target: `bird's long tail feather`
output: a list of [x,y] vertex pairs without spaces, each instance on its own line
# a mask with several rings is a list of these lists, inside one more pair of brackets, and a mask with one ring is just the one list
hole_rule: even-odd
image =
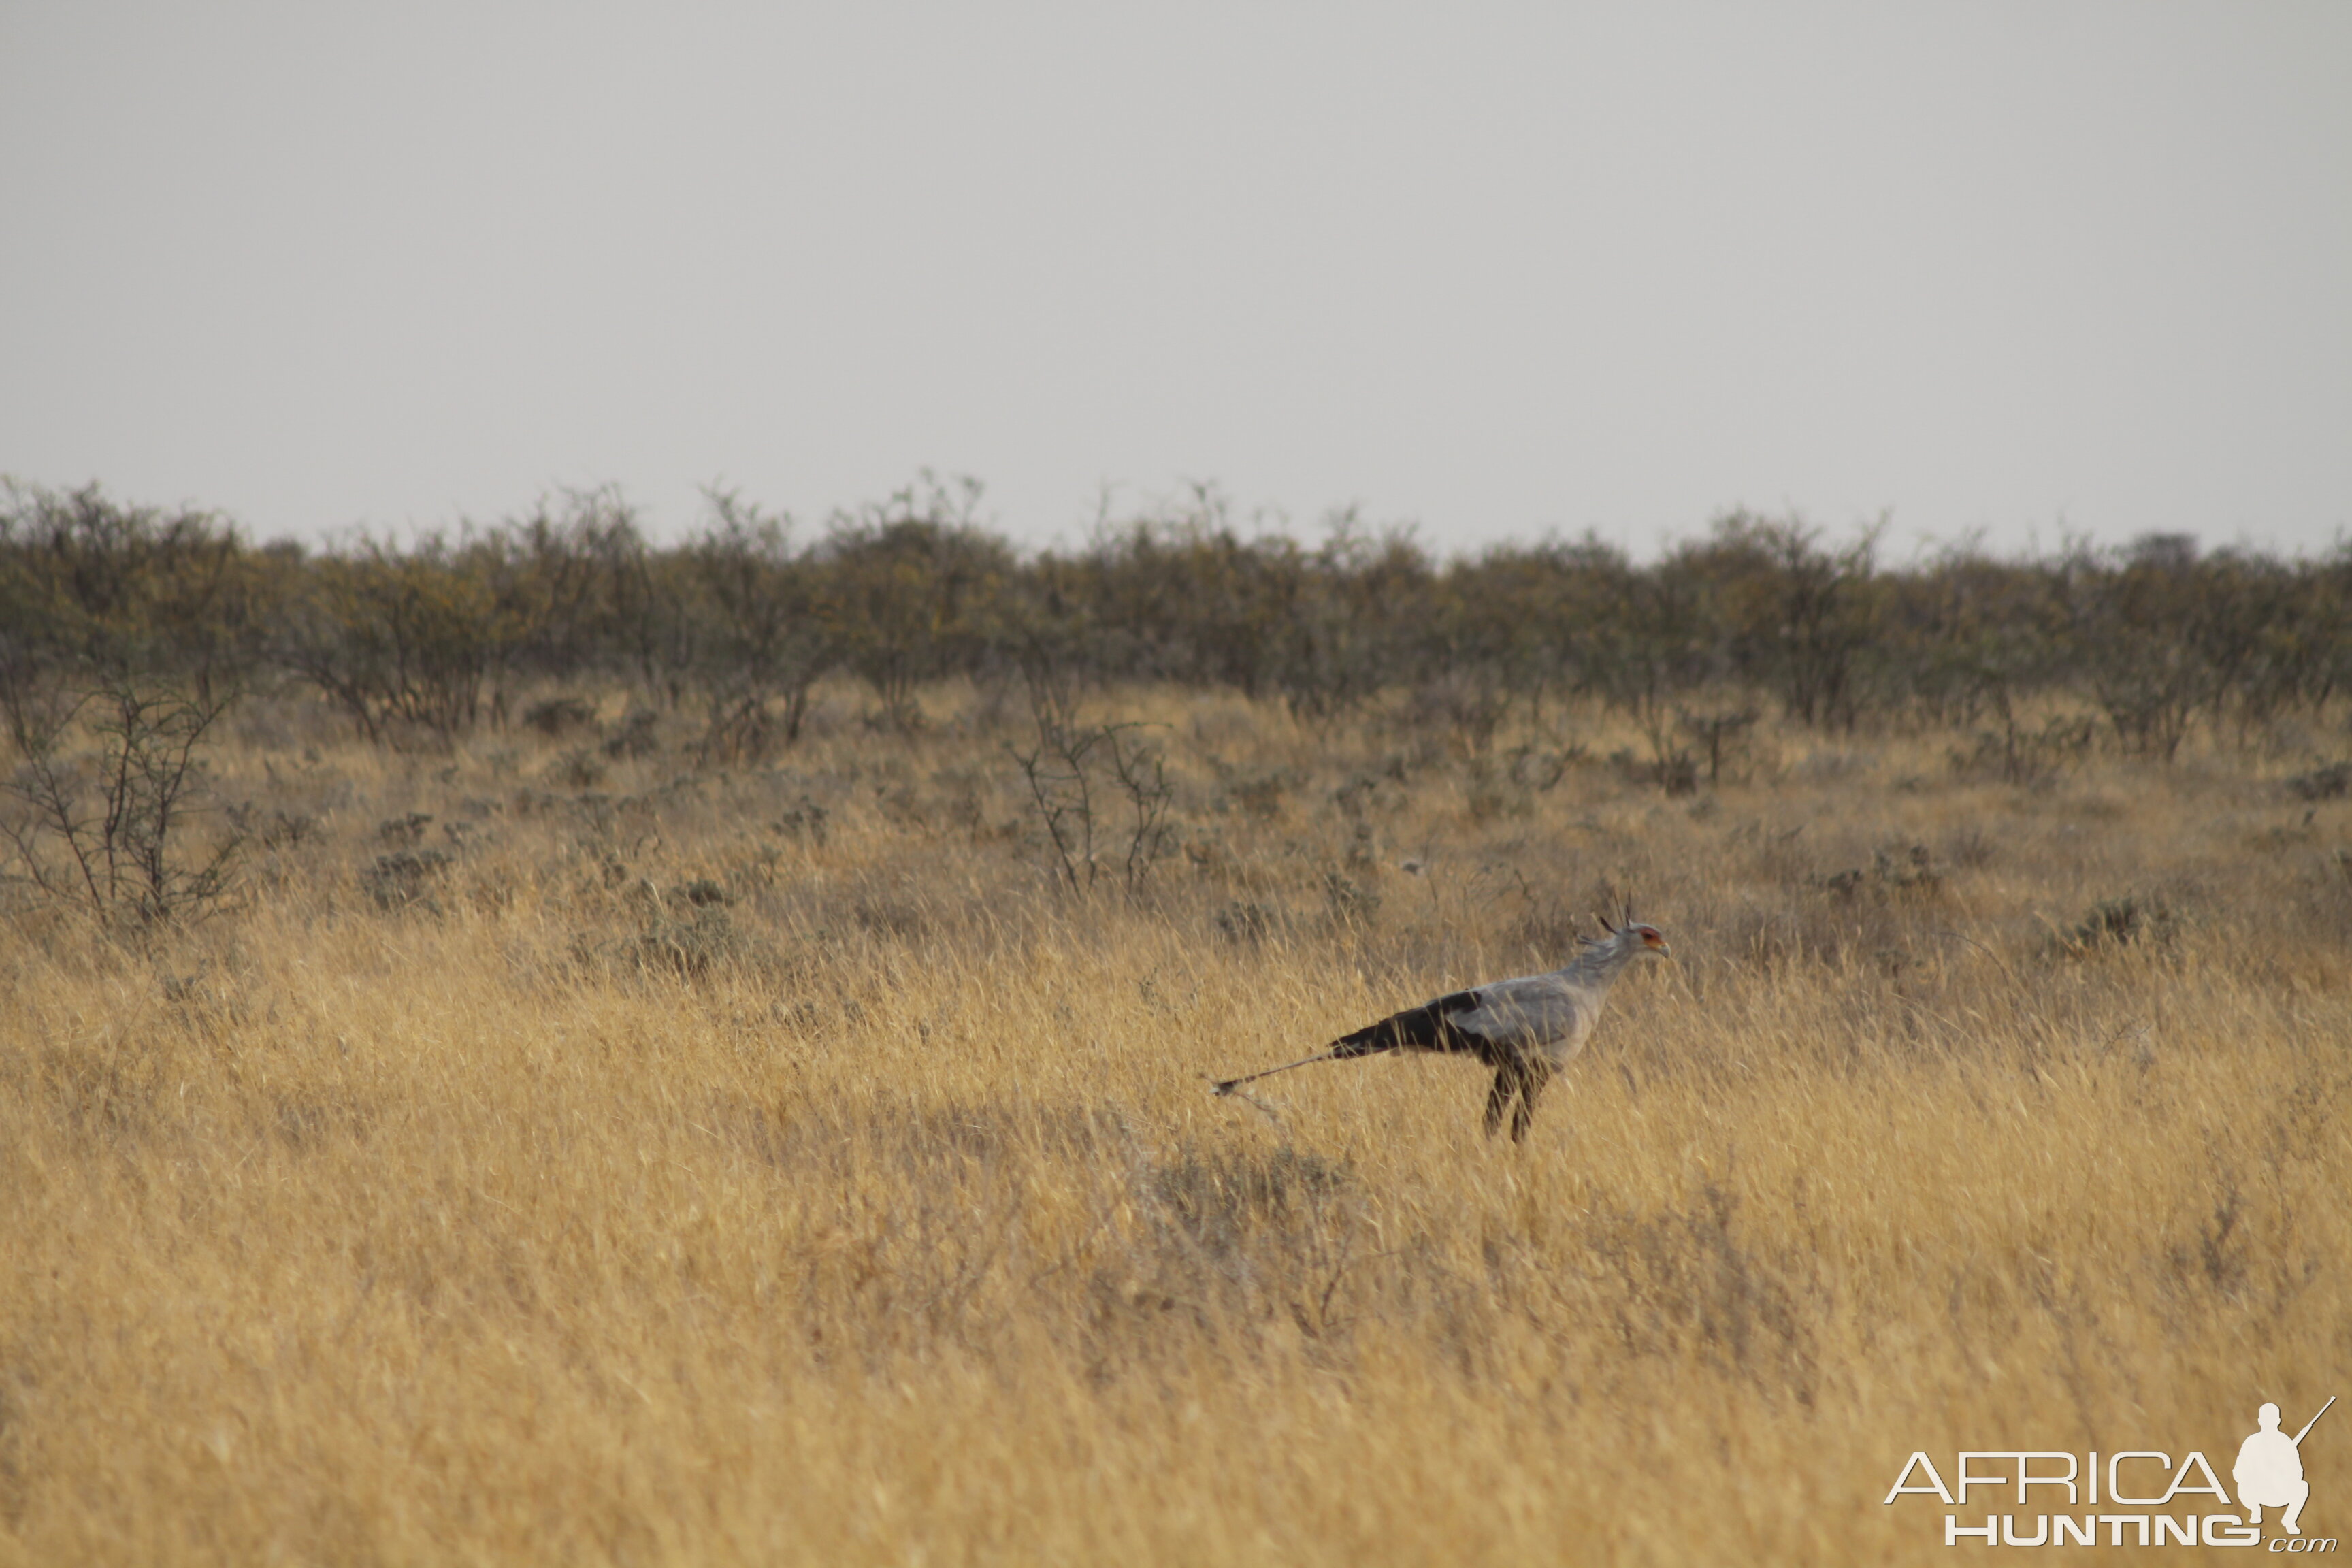
[[1233,1079],[1215,1082],[1212,1092],[1219,1097],[1233,1094],[1240,1086],[1263,1078],[1314,1063],[1336,1058],[1337,1052],[1328,1050],[1297,1061]]

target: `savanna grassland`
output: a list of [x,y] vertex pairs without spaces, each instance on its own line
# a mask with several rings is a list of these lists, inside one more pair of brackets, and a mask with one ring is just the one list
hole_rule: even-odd
[[[695,765],[671,717],[628,720],[624,693],[411,751],[363,743],[324,701],[293,693],[242,704],[213,733],[205,834],[242,833],[234,881],[196,917],[107,933],[67,900],[11,893],[0,995],[0,1563],[1873,1563],[1940,1558],[1942,1505],[1880,1502],[1912,1450],[2203,1448],[2222,1471],[2262,1398],[2300,1418],[2351,1382],[2352,806],[2314,767],[2344,749],[2339,720],[2271,743],[2198,730],[2167,763],[2079,742],[1998,768],[1959,731],[1754,725],[1672,793],[1623,757],[1622,720],[1571,704],[1465,739],[1391,696],[1318,726],[1278,702],[1149,686],[1099,689],[1068,710],[1150,776],[1122,787],[1097,750],[1089,800],[1024,776],[1040,733],[1016,692],[949,681],[882,715],[856,688],[819,686],[793,746],[757,763]],[[1303,1055],[1340,1031],[1446,988],[1565,962],[1578,921],[1631,898],[1676,954],[1633,972],[1522,1147],[1480,1136],[1481,1075],[1461,1061],[1402,1057],[1308,1068],[1221,1101],[1205,1080]],[[2323,1424],[2305,1447],[2315,1534],[2336,1533],[2352,1494],[2352,1439]]]

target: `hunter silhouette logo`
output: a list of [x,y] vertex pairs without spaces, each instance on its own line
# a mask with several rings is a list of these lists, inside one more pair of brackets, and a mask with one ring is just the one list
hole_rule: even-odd
[[2280,1410],[2276,1404],[2262,1404],[2257,1417],[2259,1430],[2244,1438],[2232,1473],[2250,1525],[2260,1525],[2263,1507],[2283,1508],[2280,1527],[2294,1537],[2302,1534],[2297,1520],[2310,1492],[2301,1462],[2300,1443],[2335,1399],[2334,1395],[2291,1439],[2279,1430]]
[[[1968,1509],[1972,1489],[1995,1488],[1994,1498],[2020,1509],[2060,1503],[2064,1512],[1984,1514],[1980,1526],[1957,1511],[1944,1515],[1944,1543],[2022,1546],[2097,1544],[2103,1530],[2108,1545],[2263,1546],[2269,1553],[2335,1552],[2336,1539],[2305,1537],[2299,1520],[2311,1489],[2304,1469],[2303,1441],[2335,1402],[2333,1395],[2292,1436],[2282,1430],[2280,1406],[2265,1402],[2256,1413],[2256,1430],[2242,1440],[2230,1476],[2238,1494],[2233,1512],[2230,1495],[2203,1452],[2190,1450],[2179,1459],[2158,1450],[2091,1451],[1959,1450],[1949,1487],[1927,1452],[1914,1452],[1883,1501],[1889,1506],[1906,1494],[1932,1495],[1950,1509]],[[2277,1533],[2264,1542],[2263,1526],[2264,1509],[2278,1510]]]

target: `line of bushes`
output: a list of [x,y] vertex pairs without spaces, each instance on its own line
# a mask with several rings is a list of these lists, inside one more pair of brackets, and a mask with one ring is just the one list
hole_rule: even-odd
[[2204,554],[2181,535],[2011,560],[1960,549],[1897,569],[1878,561],[1873,531],[1839,545],[1798,519],[1734,513],[1648,564],[1591,540],[1505,545],[1439,561],[1402,532],[1371,531],[1351,511],[1328,518],[1320,544],[1244,531],[1215,491],[1100,526],[1083,549],[1025,553],[979,522],[977,484],[924,480],[807,531],[731,493],[712,493],[704,524],[676,546],[651,544],[628,504],[613,489],[561,493],[525,517],[399,543],[368,536],[331,550],[252,542],[216,514],[125,505],[99,490],[9,486],[0,503],[0,693],[21,694],[95,671],[167,679],[200,705],[262,679],[306,682],[375,740],[427,743],[520,721],[522,694],[554,683],[621,679],[696,721],[708,756],[730,761],[791,744],[819,679],[846,673],[870,688],[881,714],[912,724],[921,684],[957,674],[1073,686],[1145,679],[1279,698],[1310,720],[1343,715],[1381,692],[1413,689],[1479,744],[1517,708],[1536,718],[1562,698],[1598,698],[1640,721],[1659,750],[1695,764],[1766,707],[1825,731],[1908,724],[1972,727],[2032,745],[2021,709],[2051,692],[2080,698],[2122,750],[2168,759],[2200,722],[2242,734],[2294,710],[2320,711],[2352,681],[2352,550],[2294,562],[2240,550]]

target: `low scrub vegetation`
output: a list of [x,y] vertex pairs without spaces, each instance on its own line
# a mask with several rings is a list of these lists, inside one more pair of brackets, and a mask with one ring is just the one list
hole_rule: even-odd
[[[1889,571],[1870,531],[1841,547],[1800,519],[1736,513],[1644,565],[1592,541],[1506,546],[1440,563],[1401,531],[1374,532],[1350,512],[1327,518],[1319,545],[1244,529],[1216,492],[1102,524],[1085,549],[1024,555],[979,521],[980,487],[927,479],[882,502],[836,513],[811,532],[731,493],[713,493],[704,526],[677,546],[652,546],[616,492],[570,492],[522,518],[400,543],[367,537],[329,552],[251,544],[221,518],[122,505],[99,492],[10,488],[0,514],[0,675],[17,687],[81,666],[167,676],[205,703],[220,683],[299,682],[371,741],[442,750],[482,728],[578,731],[589,718],[566,683],[628,684],[650,707],[691,720],[693,754],[714,766],[764,761],[799,741],[821,681],[850,678],[869,693],[875,721],[901,730],[923,721],[918,690],[947,678],[1077,692],[1142,681],[1279,701],[1309,724],[1351,716],[1384,693],[1409,691],[1470,752],[1488,750],[1507,722],[1540,731],[1562,703],[1599,703],[1629,721],[1653,777],[1672,791],[1719,781],[1762,711],[1824,733],[1887,727],[1966,731],[1965,766],[2021,783],[2066,767],[2083,723],[2128,754],[2169,761],[2200,726],[2242,742],[2309,722],[2352,682],[2352,554],[2291,563],[2238,550],[2202,555],[2180,536],[2011,561],[1960,549]],[[2042,712],[2053,697],[2068,701],[2062,729]]]

